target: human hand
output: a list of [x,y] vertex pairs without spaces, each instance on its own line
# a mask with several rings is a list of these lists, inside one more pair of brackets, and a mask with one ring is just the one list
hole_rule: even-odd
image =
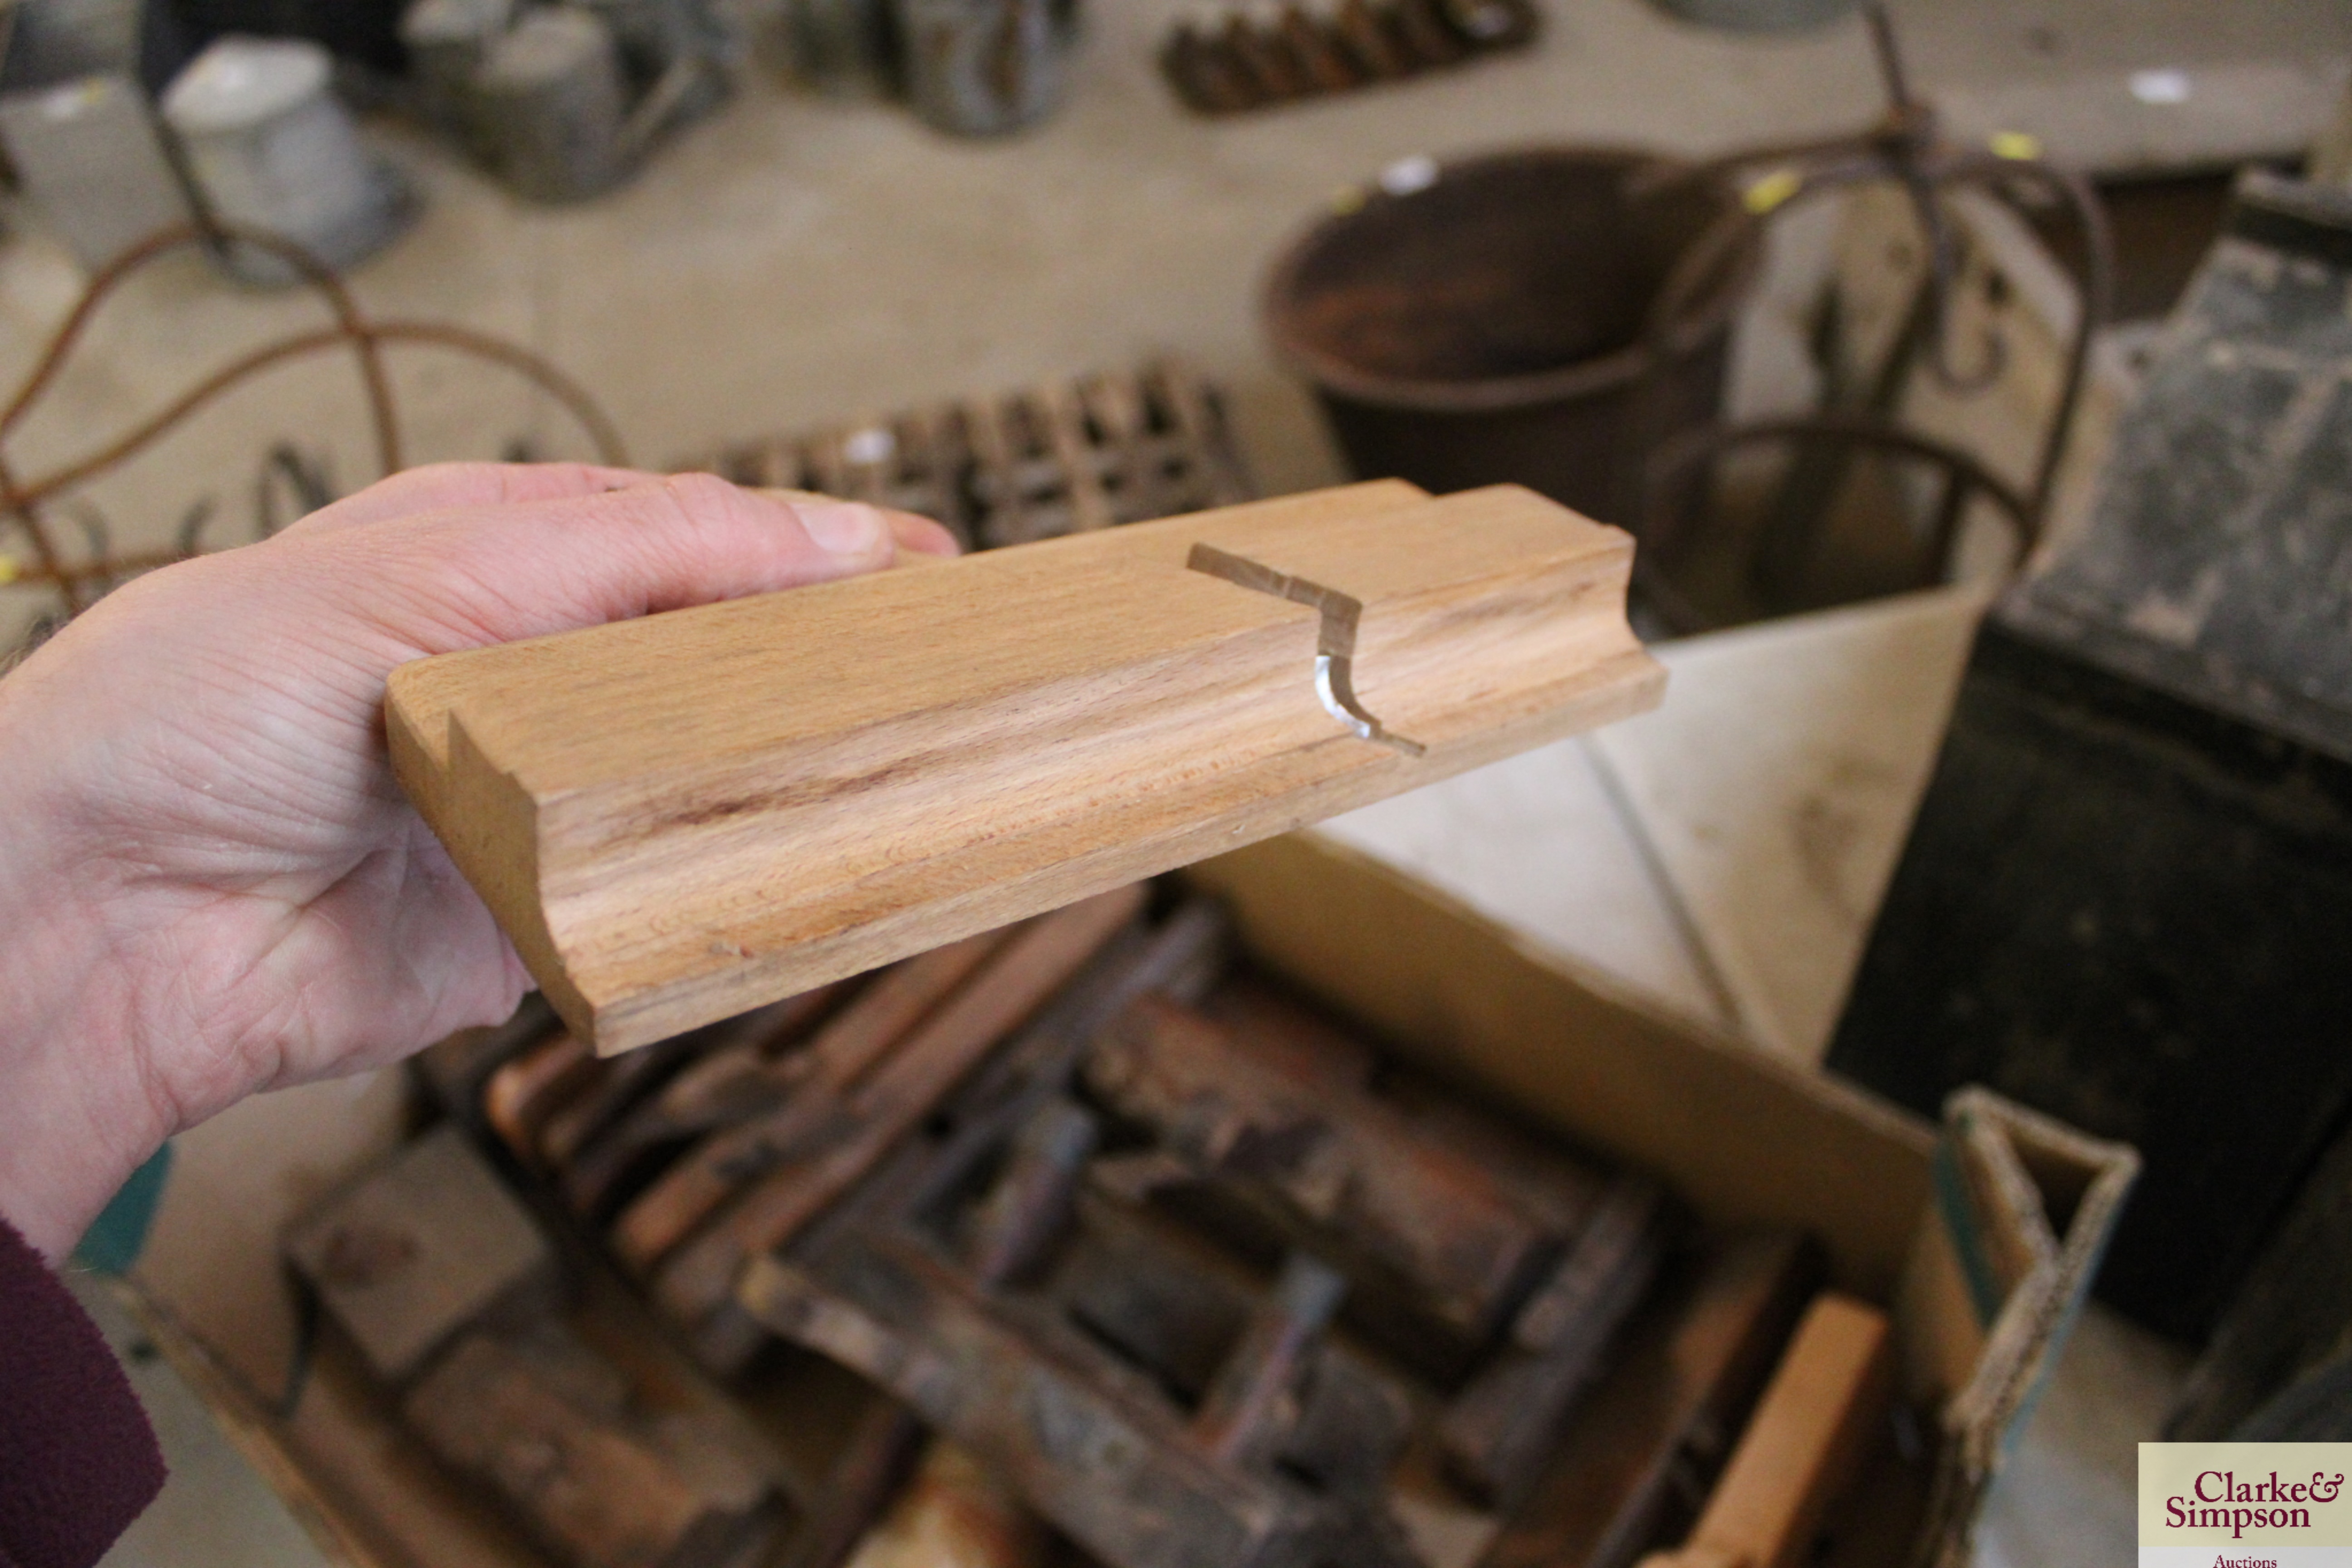
[[457,1028],[504,1018],[531,983],[490,916],[392,780],[381,712],[388,672],[411,659],[887,567],[898,550],[951,555],[954,542],[935,523],[861,505],[749,492],[715,479],[579,467],[476,464],[413,469],[320,510],[271,540],[152,572],[108,595],[0,682],[0,1211],[49,1257],[62,1257],[125,1176],[168,1136],[252,1093],[391,1062]]

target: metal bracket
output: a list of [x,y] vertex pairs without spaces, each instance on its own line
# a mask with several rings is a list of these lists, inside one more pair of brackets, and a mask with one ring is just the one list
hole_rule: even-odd
[[1192,545],[1187,568],[1316,609],[1321,616],[1315,668],[1315,690],[1324,709],[1358,736],[1418,757],[1426,752],[1423,744],[1390,731],[1362,706],[1353,690],[1351,670],[1357,628],[1361,614],[1361,601],[1318,584],[1279,572],[1201,542]]

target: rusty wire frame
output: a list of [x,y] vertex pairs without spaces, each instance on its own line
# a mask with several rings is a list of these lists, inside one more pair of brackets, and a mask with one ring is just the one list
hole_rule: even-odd
[[[1632,177],[1646,194],[1685,182],[1731,179],[1745,172],[1765,170],[1734,205],[1678,257],[1644,321],[1645,372],[1633,409],[1636,463],[1630,466],[1621,514],[1636,520],[1642,544],[1636,576],[1653,605],[1677,631],[1705,630],[1709,621],[1666,579],[1656,557],[1676,533],[1674,497],[1687,494],[1696,465],[1731,449],[1774,442],[1888,451],[1925,460],[1946,473],[1930,548],[1945,562],[1968,500],[1981,494],[2017,534],[2015,562],[2021,565],[2042,536],[2081,399],[2094,337],[2112,308],[2113,240],[2097,196],[2084,177],[2040,157],[1957,147],[1941,141],[1934,108],[1913,95],[1883,0],[1870,0],[1864,9],[1889,104],[1880,122],[1860,132],[1744,150],[1719,158]],[[1977,457],[1878,415],[1832,410],[1800,416],[1671,429],[1669,378],[1685,316],[1718,271],[1763,239],[1767,225],[1828,193],[1890,180],[1906,191],[1927,246],[1922,304],[1927,367],[1950,390],[1964,395],[1990,387],[2007,363],[2004,344],[1989,330],[1979,367],[1963,373],[1952,362],[1950,321],[1957,247],[1941,202],[1948,190],[1976,186],[2016,208],[2018,186],[2032,187],[2067,211],[2084,239],[2077,317],[2050,418],[2028,487],[2021,492],[1996,476]]]
[[[560,403],[583,429],[604,463],[625,464],[625,447],[613,423],[587,391],[536,353],[490,335],[446,323],[373,321],[364,314],[337,272],[299,246],[274,234],[215,224],[184,224],[162,230],[123,252],[97,274],[49,340],[33,369],[0,411],[0,514],[26,533],[33,561],[14,581],[53,584],[68,616],[88,606],[84,587],[187,558],[193,548],[119,555],[102,552],[87,563],[68,563],[42,509],[73,487],[90,482],[136,455],[200,409],[265,370],[319,353],[347,347],[352,353],[366,402],[381,472],[387,476],[404,466],[399,412],[381,352],[387,343],[433,344],[513,370]],[[328,305],[334,324],[269,342],[226,363],[110,443],[29,479],[21,479],[5,455],[5,442],[50,387],[100,306],[131,276],[166,254],[225,244],[249,246],[282,260]]]

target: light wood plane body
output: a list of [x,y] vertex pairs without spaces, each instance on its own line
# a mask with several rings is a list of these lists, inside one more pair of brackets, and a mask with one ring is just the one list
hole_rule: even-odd
[[395,772],[570,1026],[605,1053],[625,1049],[1340,812],[1655,704],[1664,681],[1623,619],[1632,542],[1528,491],[1505,486],[1436,500],[1386,480],[1004,549],[952,561],[419,661],[394,672],[386,710]]

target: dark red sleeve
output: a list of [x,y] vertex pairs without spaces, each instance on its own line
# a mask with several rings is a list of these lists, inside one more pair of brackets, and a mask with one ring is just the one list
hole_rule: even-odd
[[89,1568],[155,1496],[166,1473],[154,1435],[122,1370],[93,1323],[60,1280],[5,1218],[0,1218],[0,1568]]

